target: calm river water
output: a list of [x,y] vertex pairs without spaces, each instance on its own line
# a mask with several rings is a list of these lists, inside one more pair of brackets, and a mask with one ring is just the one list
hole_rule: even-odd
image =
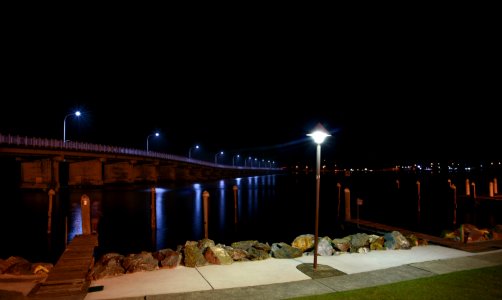
[[[217,243],[229,244],[234,241],[251,239],[270,244],[277,242],[291,243],[296,236],[314,232],[316,187],[315,174],[269,175],[265,176],[227,179],[209,183],[199,183],[180,186],[157,186],[154,196],[157,208],[156,219],[157,229],[151,230],[151,188],[138,186],[83,189],[62,188],[54,197],[54,203],[51,234],[47,233],[48,192],[41,190],[18,190],[17,178],[4,172],[2,178],[0,233],[1,238],[0,257],[4,259],[12,255],[21,256],[33,262],[40,261],[55,262],[64,250],[66,237],[68,241],[81,232],[80,201],[82,194],[90,197],[93,217],[98,218],[99,245],[96,251],[98,255],[110,252],[125,254],[169,248],[173,249],[189,240],[197,240],[204,237],[203,191],[209,191],[209,211],[208,236]],[[488,195],[488,181],[501,176],[493,172],[478,174],[457,174],[403,173],[386,172],[382,173],[354,173],[350,176],[323,174],[320,180],[319,236],[340,237],[353,232],[342,226],[344,215],[344,188],[350,189],[352,218],[359,218],[411,229],[440,236],[441,230],[455,228],[459,224],[465,222],[484,227],[502,223],[501,201],[475,201],[465,196],[465,179],[475,180],[479,195]],[[457,186],[457,195],[455,196],[448,180]],[[235,218],[234,198],[237,203],[237,224]],[[457,202],[456,218],[454,215],[455,198]],[[357,205],[357,198],[362,199],[362,205]]]

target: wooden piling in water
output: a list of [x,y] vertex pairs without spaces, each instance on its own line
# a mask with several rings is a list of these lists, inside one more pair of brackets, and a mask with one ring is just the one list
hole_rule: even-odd
[[83,235],[87,235],[91,234],[91,224],[90,203],[90,198],[85,194],[81,196],[81,209],[82,229],[82,233]]
[[48,222],[47,233],[51,233],[52,216],[53,200],[53,196],[56,194],[54,190],[52,189],[50,189],[48,193],[49,197],[48,215]]
[[156,228],[156,189],[157,188],[153,187],[151,189],[151,227],[154,231]]
[[208,203],[209,193],[208,191],[204,191],[202,195],[203,196],[203,200],[204,218],[204,235],[205,239],[208,239]]
[[238,223],[238,219],[237,198],[237,193],[238,189],[237,185],[235,185],[233,186],[234,198],[234,224],[236,224]]
[[351,211],[350,194],[350,190],[349,188],[345,188],[344,190],[345,196],[345,220],[347,221],[351,220]]

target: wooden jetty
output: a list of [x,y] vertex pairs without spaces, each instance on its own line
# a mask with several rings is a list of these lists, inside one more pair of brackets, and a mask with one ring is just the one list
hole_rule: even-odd
[[481,241],[465,243],[422,233],[416,232],[406,229],[387,225],[365,220],[352,219],[344,221],[352,226],[356,226],[363,230],[381,233],[385,232],[398,231],[404,235],[412,234],[416,236],[417,238],[425,240],[429,243],[457,249],[470,252],[481,252],[502,249],[502,240],[495,240]]
[[48,275],[45,281],[40,283],[32,289],[32,291],[28,294],[28,298],[33,299],[73,299],[77,300],[84,299],[91,282],[88,277],[89,270],[94,266],[94,249],[98,244],[98,236],[95,234],[87,234],[85,235],[79,235],[75,236],[65,250],[62,255]]

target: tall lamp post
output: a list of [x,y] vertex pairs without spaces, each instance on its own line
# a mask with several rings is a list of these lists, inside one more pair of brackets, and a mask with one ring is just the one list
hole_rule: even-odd
[[78,117],[82,114],[81,113],[80,111],[76,111],[76,112],[69,114],[64,117],[63,136],[63,143],[66,143],[66,119],[70,116],[74,116]]
[[148,135],[146,139],[146,151],[149,152],[149,140],[150,136],[154,136],[153,135],[157,137],[160,135],[158,134],[160,133],[156,132],[155,133]]
[[219,154],[223,155],[223,151],[216,153],[215,158],[215,164],[217,164],[217,159]]
[[314,249],[314,258],[313,269],[316,270],[317,268],[318,243],[318,230],[319,208],[320,182],[320,169],[321,145],[324,141],[326,137],[331,136],[327,131],[319,122],[314,129],[312,133],[306,135],[312,137],[314,141],[317,145],[316,166],[316,201],[315,222],[315,226]]
[[199,149],[199,145],[195,145],[194,147],[190,147],[188,153],[188,158],[191,159],[191,153],[192,149]]

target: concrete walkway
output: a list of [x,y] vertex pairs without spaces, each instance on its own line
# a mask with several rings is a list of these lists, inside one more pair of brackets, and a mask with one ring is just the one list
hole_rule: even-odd
[[391,250],[373,251],[366,253],[344,253],[330,257],[319,256],[316,273],[312,271],[313,256],[308,256],[292,259],[278,259],[272,258],[261,261],[243,262],[236,262],[231,265],[211,265],[195,268],[180,267],[125,275],[93,281],[91,287],[98,287],[103,290],[88,293],[84,300],[106,299],[281,299],[302,296],[329,293],[373,286],[464,270],[498,265],[502,265],[502,249],[481,253],[473,253],[436,245],[414,247],[409,250]]

